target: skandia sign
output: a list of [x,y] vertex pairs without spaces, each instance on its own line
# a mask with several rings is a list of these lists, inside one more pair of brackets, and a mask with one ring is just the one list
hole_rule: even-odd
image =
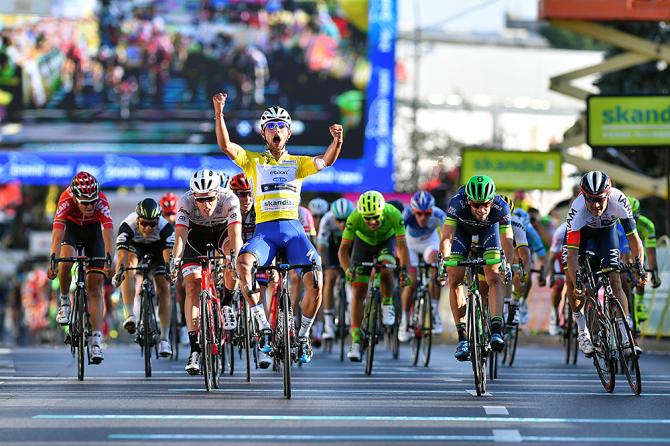
[[587,143],[593,147],[659,146],[670,146],[670,96],[590,96],[587,100]]

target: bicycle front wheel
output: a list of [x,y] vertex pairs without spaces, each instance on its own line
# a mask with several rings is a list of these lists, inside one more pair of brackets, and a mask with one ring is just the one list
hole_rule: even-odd
[[[631,389],[635,395],[641,395],[642,383],[638,356],[636,351],[632,332],[624,316],[623,308],[618,300],[612,298],[610,309],[610,322],[612,320],[613,330],[616,334],[615,337],[618,354],[618,359]],[[622,333],[622,328],[624,328],[625,333]]]
[[410,311],[409,319],[413,329],[412,337],[410,343],[410,357],[412,366],[416,366],[418,362],[420,349],[423,335],[421,319],[422,309],[425,305],[424,298],[422,294],[414,303]]
[[611,352],[611,329],[610,324],[606,317],[600,312],[598,304],[592,297],[588,297],[584,306],[587,325],[591,338],[594,349],[593,356],[593,362],[598,374],[601,383],[606,391],[610,393],[614,390],[615,384],[615,375],[614,364]]
[[[243,334],[243,343],[246,367],[246,382],[250,382],[250,377],[251,371],[250,367],[251,363],[251,358],[250,351],[251,347],[250,326],[249,320],[250,314],[248,304],[245,299],[243,302],[242,320]],[[244,299],[241,295],[239,299]]]
[[370,297],[369,310],[368,314],[367,339],[366,364],[365,369],[365,374],[371,375],[373,367],[374,355],[377,338],[378,319],[381,312],[379,291],[375,291]]
[[291,399],[291,368],[292,364],[291,351],[292,344],[291,343],[291,333],[293,329],[291,325],[293,323],[290,308],[291,302],[288,294],[285,289],[282,292],[282,300],[284,308],[282,325],[283,331],[283,366],[284,388],[284,394],[287,399]]
[[77,352],[77,362],[78,380],[83,381],[85,373],[85,350],[87,347],[84,322],[85,314],[83,290],[76,290],[74,294],[74,310],[73,314],[75,317],[75,321],[73,325],[74,329],[73,338],[73,342],[76,338]]
[[480,329],[478,325],[478,316],[481,312],[476,301],[476,296],[470,295],[467,310],[467,327],[470,352],[470,360],[472,365],[475,387],[476,392],[478,396],[485,394],[486,390],[486,375],[484,370],[481,366],[481,353],[480,346],[482,341],[481,336]]
[[433,312],[431,297],[426,297],[425,299],[422,321],[423,326],[422,333],[423,340],[422,343],[421,354],[424,367],[428,367],[430,361],[432,345]]
[[338,307],[337,336],[339,340],[340,348],[340,362],[344,362],[345,352],[345,344],[348,330],[346,324],[346,312],[347,308],[346,287],[344,279],[340,278],[338,279],[339,287],[338,297],[339,295]]
[[210,330],[211,319],[208,308],[208,303],[209,297],[207,291],[202,291],[200,295],[200,328],[199,332],[200,337],[199,341],[201,353],[201,371],[203,375],[206,389],[208,392],[213,386],[211,373],[212,367],[212,345],[209,328]]
[[153,335],[151,329],[150,317],[151,318],[151,309],[150,296],[143,292],[141,297],[142,305],[141,310],[142,332],[143,341],[142,346],[144,359],[145,377],[151,377],[152,373],[151,358],[151,340]]

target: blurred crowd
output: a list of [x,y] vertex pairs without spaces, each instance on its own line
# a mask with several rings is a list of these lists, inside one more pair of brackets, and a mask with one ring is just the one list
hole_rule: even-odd
[[[189,106],[198,108],[209,103],[209,99],[214,92],[225,90],[236,108],[260,109],[270,102],[282,103],[287,109],[299,105],[311,106],[315,111],[339,111],[343,108],[354,126],[361,112],[363,95],[351,95],[352,91],[364,91],[369,75],[366,32],[351,23],[336,2],[226,1],[202,0],[196,10],[162,11],[159,2],[137,5],[133,2],[101,0],[95,16],[84,19],[43,18],[3,28],[0,32],[0,91],[7,91],[8,78],[29,80],[28,97],[22,100],[29,107],[51,106],[68,110],[118,103],[126,97],[137,107]],[[166,105],[166,88],[173,78],[173,93]],[[7,108],[7,98],[0,93],[0,106]],[[9,92],[21,103],[20,92]],[[185,8],[194,2],[181,2]]]

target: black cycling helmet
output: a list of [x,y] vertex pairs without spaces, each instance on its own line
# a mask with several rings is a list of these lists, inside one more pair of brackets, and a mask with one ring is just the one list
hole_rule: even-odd
[[160,206],[158,202],[151,198],[146,198],[137,204],[136,211],[138,217],[148,220],[153,220],[158,219],[161,215],[162,211]]

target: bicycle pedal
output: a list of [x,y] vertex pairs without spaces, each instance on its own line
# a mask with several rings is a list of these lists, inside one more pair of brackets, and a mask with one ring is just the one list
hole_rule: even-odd
[[64,342],[64,344],[70,344],[72,343],[72,339],[70,335],[68,333],[65,337]]

